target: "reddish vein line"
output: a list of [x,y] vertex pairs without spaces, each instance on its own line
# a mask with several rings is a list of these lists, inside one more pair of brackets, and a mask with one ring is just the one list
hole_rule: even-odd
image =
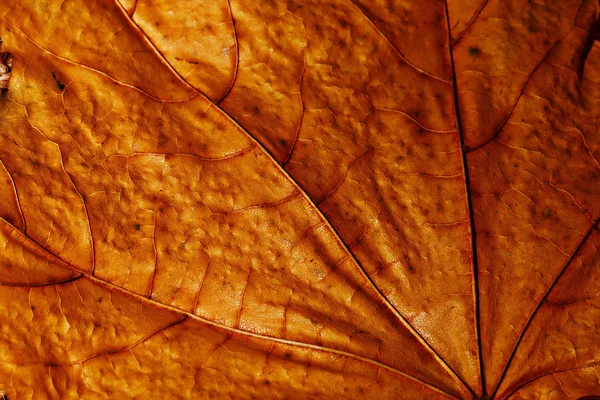
[[594,367],[595,366],[600,365],[600,361],[594,361],[581,365],[570,368],[567,368],[559,370],[546,373],[531,379],[521,384],[511,391],[505,398],[508,399],[514,394],[518,391],[529,385],[535,381],[543,378],[549,375],[553,375],[558,374],[565,372],[577,370]]
[[[153,49],[156,54],[167,68],[184,84],[189,88],[194,91],[200,94],[212,103],[209,97],[194,86],[183,77],[172,65],[167,59],[165,55],[161,52],[153,41],[147,36],[143,30],[137,23],[132,16],[130,16],[121,3],[117,0],[116,3],[125,17],[130,23],[132,27],[136,30],[140,37],[142,41],[145,41],[151,49]],[[189,97],[195,97],[194,95]]]
[[92,230],[91,221],[85,198],[76,185],[72,176],[66,169],[64,162],[64,158],[59,143],[52,140],[39,128],[34,125],[29,117],[28,111],[26,106],[22,105],[25,108],[28,124],[46,140],[56,146],[61,167],[74,190],[81,199],[83,208],[86,215],[91,251],[91,257],[92,274],[93,274],[96,266],[95,255],[95,243]]
[[[136,10],[138,2],[138,0],[134,0],[134,3],[131,9],[128,13],[129,16],[132,18]],[[116,0],[118,1],[120,0]]]
[[196,159],[202,162],[212,162],[225,161],[230,159],[236,157],[243,155],[254,149],[255,145],[252,145],[248,147],[224,156],[216,157],[206,157],[200,156],[196,154],[179,152],[175,153],[171,153],[163,152],[165,153],[153,152],[138,152],[123,154],[112,154],[107,156],[107,160],[114,157],[125,158],[135,157],[156,156],[162,157],[173,156],[187,157]]
[[57,363],[40,361],[40,362],[15,363],[7,362],[0,362],[0,363],[4,363],[19,366],[42,365],[54,368],[61,367],[66,367],[85,363],[98,357],[114,355],[120,353],[131,350],[155,336],[170,328],[175,326],[185,321],[189,317],[185,314],[182,318],[168,324],[131,344],[125,346],[125,347],[94,354],[82,359],[76,360],[66,363]]
[[189,316],[185,315],[182,318],[168,324],[160,328],[154,332],[123,348],[98,354],[93,355],[84,359],[80,360],[73,361],[67,364],[68,366],[78,364],[82,364],[93,359],[103,356],[108,356],[120,353],[126,351],[131,350],[141,344],[147,341],[153,337],[163,332],[168,329],[177,325],[184,322]]
[[281,165],[285,167],[291,158],[294,150],[299,138],[299,136],[304,118],[305,112],[306,112],[304,102],[302,95],[302,88],[306,66],[307,64],[306,60],[306,56],[308,51],[308,42],[307,46],[304,50],[303,64],[303,68],[301,73],[299,85],[299,94],[301,106],[301,114],[300,119],[293,142],[291,146],[288,154],[286,158]]
[[4,282],[0,282],[0,286],[19,287],[40,287],[58,285],[69,283],[78,280],[84,276],[80,274],[73,277],[58,281],[51,282],[37,283],[20,283]]
[[[197,90],[184,80],[182,81],[196,91],[196,93],[185,98],[177,99],[165,99],[154,96],[141,88],[131,84],[126,83],[107,73],[100,70],[77,61],[72,60],[59,55],[42,46],[17,26],[10,24],[10,26],[19,32],[28,40],[33,44],[44,52],[49,54],[58,59],[72,65],[80,67],[98,74],[109,79],[115,83],[125,87],[127,87],[136,91],[147,97],[159,102],[168,103],[175,103],[190,100],[198,96]],[[184,78],[178,77],[182,79]]]
[[17,205],[21,218],[22,222],[23,232],[26,232],[26,223],[22,209],[17,189],[16,184],[10,172],[1,158],[0,160],[0,164],[6,171],[12,184],[16,201]]
[[355,3],[355,0],[348,0],[358,11],[364,18],[373,28],[394,50],[397,55],[408,65],[413,69],[418,72],[422,74],[430,77],[436,80],[446,83],[450,83],[450,81],[436,75],[430,72],[426,71],[409,61],[399,50],[391,41],[379,28],[365,13],[361,7]]
[[230,0],[227,0],[228,9],[231,19],[235,46],[236,58],[234,73],[230,84],[228,88],[225,93],[221,97],[221,98],[215,101],[215,104],[220,104],[230,93],[236,81],[239,69],[239,44],[236,30],[235,26],[235,22],[231,6]]
[[572,254],[565,263],[557,276],[547,289],[544,295],[530,315],[521,332],[506,363],[502,373],[492,392],[491,398],[493,399],[497,392],[500,385],[507,373],[510,365],[523,338],[538,311],[546,302],[549,295],[567,269],[575,257],[579,252],[590,236],[598,226],[600,219],[599,219],[591,226],[578,245]]
[[[471,27],[475,21],[480,15],[487,4],[489,0],[484,0],[480,5],[478,9],[476,10],[467,24],[466,28],[462,31],[458,37],[452,41],[451,34],[450,32],[451,47],[455,45],[463,38],[465,34]],[[450,30],[450,26],[448,22],[449,31]]]
[[[466,153],[463,151],[464,139],[459,107],[455,65],[453,55],[453,47],[451,44],[451,30],[447,0],[444,1],[449,45],[448,46],[452,72],[452,82],[456,125],[459,133],[460,149],[462,160],[462,165],[465,183],[465,193],[469,215],[471,236],[472,270],[473,283],[472,290],[475,325],[475,332],[477,344],[477,356],[479,363],[479,371],[480,383],[482,390],[482,397],[486,398],[486,390],[484,374],[484,368],[482,356],[482,348],[480,326],[479,282],[478,275],[478,264],[475,226],[470,183]],[[471,393],[474,393],[470,387]]]
[[521,98],[524,93],[526,88],[529,84],[532,78],[536,73],[542,64],[546,61],[548,57],[557,45],[565,39],[567,35],[571,32],[573,28],[571,28],[566,34],[554,43],[552,47],[548,50],[542,59],[535,67],[527,78],[516,98],[514,102],[512,107],[496,131],[490,138],[479,144],[471,148],[465,149],[465,152],[470,152],[478,149],[488,144],[492,141],[497,137],[508,122]]

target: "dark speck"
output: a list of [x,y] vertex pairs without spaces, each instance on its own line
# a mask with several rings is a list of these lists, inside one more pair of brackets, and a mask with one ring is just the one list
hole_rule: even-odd
[[135,223],[137,224],[134,224],[134,229],[137,231],[139,231],[141,227],[141,225],[139,223]]
[[62,91],[65,89],[65,85],[60,82],[60,81],[55,73],[56,72],[52,72],[52,76],[55,81],[58,88]]
[[284,356],[286,359],[290,359],[292,355],[290,354],[292,353],[285,353]]
[[470,47],[469,50],[468,49],[470,55],[474,56],[480,54],[481,50],[477,47]]

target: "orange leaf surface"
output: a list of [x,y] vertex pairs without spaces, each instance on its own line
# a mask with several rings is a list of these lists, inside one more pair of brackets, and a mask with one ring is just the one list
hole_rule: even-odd
[[600,231],[600,45],[596,41],[597,0],[296,1],[5,0],[0,9],[0,392],[8,399],[132,398],[577,399],[600,394]]

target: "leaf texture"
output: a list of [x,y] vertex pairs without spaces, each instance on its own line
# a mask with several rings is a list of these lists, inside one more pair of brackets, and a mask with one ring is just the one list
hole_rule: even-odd
[[0,8],[2,49],[13,56],[9,84],[0,101],[0,326],[0,392],[9,398],[349,398],[573,399],[600,394],[598,332],[600,180],[600,46],[593,41],[599,6],[597,1],[372,1],[350,0],[258,2],[239,1],[72,0],[27,2],[8,0]]

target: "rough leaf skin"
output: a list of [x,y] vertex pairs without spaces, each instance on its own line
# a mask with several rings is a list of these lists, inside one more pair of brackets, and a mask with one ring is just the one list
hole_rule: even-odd
[[0,7],[1,52],[12,53],[10,81],[0,100],[0,392],[10,399],[142,398],[519,399],[577,399],[600,394],[600,254],[600,118],[600,45],[592,41],[599,8],[597,0],[370,1],[356,0],[294,1],[98,0],[5,0]]

